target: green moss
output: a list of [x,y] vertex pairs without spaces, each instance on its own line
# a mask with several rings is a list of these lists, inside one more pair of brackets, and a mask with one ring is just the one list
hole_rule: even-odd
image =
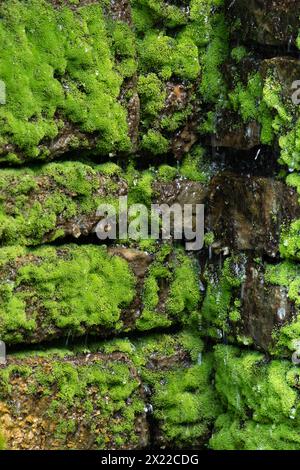
[[267,83],[264,84],[262,78],[258,72],[248,77],[248,81],[245,87],[240,81],[231,93],[229,93],[229,98],[234,110],[239,112],[244,122],[248,122],[254,120],[261,124],[261,142],[265,144],[270,144],[273,139],[273,131],[272,127],[273,121],[273,117],[269,109],[271,104],[267,100],[267,96],[273,96],[267,88]]
[[152,199],[153,192],[152,185],[154,179],[153,174],[149,169],[141,173],[134,168],[133,166],[129,166],[125,174],[125,178],[128,183],[128,205],[136,203],[141,204],[145,204],[146,206],[150,206]]
[[222,399],[226,412],[217,419],[215,431],[209,445],[214,449],[233,449],[237,450],[250,449],[254,450],[291,449],[299,449],[299,437],[295,432],[300,418],[299,407],[299,399],[297,381],[297,368],[293,367],[288,361],[279,361],[275,360],[267,363],[262,354],[253,352],[240,352],[238,349],[226,346],[216,346],[215,351],[216,383],[216,389]]
[[209,173],[207,167],[204,163],[203,159],[204,153],[204,149],[199,146],[195,146],[189,154],[184,157],[182,164],[179,170],[181,175],[186,178],[192,181],[197,181],[203,183],[208,181],[209,177]]
[[164,106],[166,97],[166,91],[162,82],[155,73],[150,73],[147,75],[142,75],[139,77],[138,88],[139,95],[141,100],[142,116],[142,120],[147,122],[150,119],[152,119],[157,116]]
[[[34,342],[39,341],[43,338],[49,338],[60,332],[60,335],[67,331],[71,332],[76,335],[82,334],[91,327],[113,328],[118,331],[122,328],[121,312],[122,308],[130,304],[134,297],[134,278],[126,262],[122,258],[109,256],[104,247],[90,246],[77,246],[69,245],[58,249],[45,247],[32,251],[20,250],[19,258],[15,259],[16,273],[8,282],[7,277],[7,271],[15,253],[15,248],[0,250],[6,262],[1,260],[2,272],[0,287],[1,291],[0,314],[0,326],[1,338],[9,343],[24,341]],[[115,293],[111,299],[111,292]]]
[[[229,50],[229,42],[228,29],[225,18],[223,13],[217,13],[212,17],[211,24],[211,29],[207,50],[202,55],[202,79],[200,87],[200,91],[205,100],[209,102],[215,103],[220,100],[221,102],[225,100],[226,86],[221,68],[222,65],[228,56]],[[218,2],[218,4],[222,4],[224,2]]]
[[280,245],[280,253],[283,258],[293,259],[300,260],[300,220],[296,220],[291,223],[292,224],[288,227],[283,228],[281,236]]
[[266,281],[274,285],[286,287],[288,299],[295,304],[295,315],[293,320],[289,323],[285,324],[279,328],[274,330],[273,335],[275,341],[275,345],[273,349],[273,354],[283,356],[290,355],[289,351],[295,352],[294,351],[298,350],[297,343],[300,337],[300,321],[299,317],[300,297],[300,282],[299,269],[298,265],[288,261],[284,262],[274,266],[268,266],[266,270],[265,277]]
[[[184,323],[191,325],[193,321],[198,320],[198,311],[197,309],[200,298],[197,279],[197,269],[190,258],[184,254],[181,250],[176,250],[171,257],[171,247],[166,243],[156,255],[155,260],[151,265],[144,285],[143,302],[144,309],[137,322],[137,327],[141,330],[147,330],[159,327],[165,327],[170,326],[173,322]],[[165,309],[160,302],[161,295],[165,304]]]
[[190,80],[196,79],[200,71],[200,67],[198,57],[198,49],[192,40],[188,37],[184,37],[176,39],[153,30],[146,33],[143,39],[138,45],[138,49],[140,61],[140,67],[142,72],[146,72],[150,70],[155,71],[162,79],[169,79],[174,75],[180,78]]
[[193,316],[195,316],[197,321],[198,309],[197,311],[200,298],[197,267],[191,258],[179,251],[178,251],[176,259],[174,263],[174,277],[171,283],[169,295],[166,306],[172,316],[186,322],[190,323]]
[[[213,421],[220,412],[220,405],[211,385],[212,375],[212,358],[210,354],[203,353],[203,345],[195,331],[185,331],[177,335],[164,335],[158,334],[152,337],[142,339],[136,343],[136,349],[135,353],[140,367],[143,381],[151,391],[151,403],[153,407],[153,414],[154,424],[162,440],[166,445],[178,448],[185,447],[195,447],[203,445]],[[182,364],[181,355],[185,352],[186,362],[189,356],[192,362],[189,366]],[[152,364],[158,364],[155,369]]]
[[169,166],[170,165],[161,165],[158,170],[158,176],[159,180],[166,182],[170,182],[174,180],[178,174],[178,172],[177,168]]
[[166,27],[171,28],[181,26],[186,24],[188,20],[188,16],[184,9],[179,8],[175,5],[169,3],[162,0],[133,0],[133,8],[137,8],[141,15],[143,8],[152,19],[153,23],[158,23],[163,21]]
[[205,278],[208,284],[201,311],[202,317],[202,334],[217,338],[230,331],[230,322],[234,323],[238,320],[240,313],[239,293],[245,274],[245,270],[244,266],[245,260],[243,255],[225,259],[223,267],[219,269],[213,266],[207,268]]
[[247,53],[247,52],[246,48],[242,46],[240,46],[233,48],[231,51],[231,55],[232,59],[233,59],[238,63],[239,63],[246,57]]
[[5,450],[6,448],[6,442],[5,438],[1,432],[0,433],[0,450]]
[[66,162],[62,163],[52,163],[33,170],[28,169],[0,170],[0,237],[2,244],[14,244],[35,245],[41,243],[46,239],[51,241],[64,235],[64,230],[57,230],[59,225],[76,217],[84,217],[87,213],[93,215],[96,211],[102,197],[107,202],[113,202],[117,194],[118,186],[114,184],[114,175],[120,175],[121,169],[112,163],[93,167],[77,162]]
[[167,153],[169,149],[169,143],[167,139],[158,131],[157,131],[150,129],[143,137],[141,145],[143,149],[155,155],[162,155]]
[[[3,46],[0,56],[1,78],[6,84],[7,94],[7,104],[0,109],[1,132],[0,137],[0,144],[12,143],[19,148],[26,158],[46,158],[48,152],[42,144],[48,139],[54,139],[63,127],[65,118],[76,124],[82,131],[89,133],[97,132],[99,136],[96,145],[98,150],[106,153],[116,149],[129,150],[130,144],[127,133],[126,112],[117,101],[123,77],[114,70],[114,62],[110,49],[110,42],[101,6],[97,5],[82,6],[76,13],[66,7],[56,9],[44,0],[21,1],[9,0],[1,6],[1,20],[0,35]],[[1,158],[17,161],[17,156],[12,154]]]

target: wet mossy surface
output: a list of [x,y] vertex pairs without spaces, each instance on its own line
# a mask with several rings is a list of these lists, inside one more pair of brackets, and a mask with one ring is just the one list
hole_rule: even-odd
[[[274,0],[269,7],[257,0],[175,0],[97,0],[8,0],[0,4],[0,80],[6,85],[6,103],[0,106],[0,339],[8,344],[7,364],[0,367],[0,449],[133,449],[300,450],[299,391],[300,219],[298,206],[300,190],[300,126],[297,82],[300,71],[298,52],[300,23],[295,0]],[[98,205],[109,202],[118,210],[118,196],[128,196],[128,204],[175,203],[206,203],[205,242],[202,252],[186,253],[184,244],[141,239],[100,242],[95,235]]]

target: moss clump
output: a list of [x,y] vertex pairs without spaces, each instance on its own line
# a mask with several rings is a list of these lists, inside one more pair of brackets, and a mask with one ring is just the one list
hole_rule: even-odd
[[169,149],[169,143],[167,139],[158,131],[151,129],[143,136],[141,145],[142,149],[154,154],[155,155],[162,155],[167,153]]
[[173,322],[180,323],[190,324],[198,318],[198,305],[200,298],[197,279],[197,268],[193,264],[192,260],[180,250],[175,250],[173,254],[169,245],[165,244],[157,254],[155,260],[151,265],[144,285],[143,302],[144,307],[142,313],[137,322],[138,329],[145,330],[170,326]]
[[[208,37],[208,42],[207,49],[202,54],[202,79],[200,87],[200,92],[206,102],[215,103],[219,102],[222,107],[225,97],[227,88],[221,68],[222,64],[226,61],[229,53],[229,33],[224,13],[221,11],[212,16],[211,20],[210,31]],[[223,5],[223,1],[218,1],[216,5]],[[208,5],[212,3],[214,2],[208,2]]]
[[[2,271],[0,285],[1,294],[0,309],[0,335],[3,340],[9,343],[28,342],[35,342],[63,335],[67,332],[77,335],[82,334],[92,327],[94,331],[113,329],[117,331],[123,328],[122,315],[122,309],[130,304],[134,297],[135,291],[134,287],[135,279],[124,259],[109,256],[105,247],[68,245],[57,249],[49,247],[44,247],[31,251],[25,249],[13,248],[0,250],[1,267]],[[14,274],[10,275],[10,266],[14,266]],[[114,292],[113,299],[110,292]]]
[[[199,447],[205,443],[210,428],[216,417],[220,412],[220,405],[211,385],[212,375],[212,358],[210,354],[202,353],[203,345],[197,334],[190,331],[186,331],[178,335],[158,335],[137,342],[136,352],[142,363],[142,379],[151,391],[150,403],[153,407],[153,416],[158,437],[157,443],[178,448],[185,447]],[[185,367],[182,361],[185,355]]]
[[280,243],[280,253],[283,258],[299,260],[300,258],[300,220],[296,220],[291,223],[290,227],[283,229],[281,238]]
[[[98,151],[105,153],[115,150],[128,150],[130,146],[127,130],[126,112],[118,102],[118,98],[123,78],[114,68],[114,58],[111,53],[111,42],[103,14],[101,5],[87,5],[81,7],[75,12],[67,7],[55,8],[50,3],[43,0],[9,0],[1,5],[1,18],[0,35],[3,46],[0,55],[1,79],[6,83],[7,95],[7,104],[0,107],[0,119],[1,125],[0,144],[3,149],[7,144],[13,144],[27,158],[46,158],[48,153],[45,142],[56,137],[64,127],[64,120],[69,120],[85,133],[97,133],[96,146]],[[2,160],[18,161],[17,152],[8,154],[4,152]],[[124,42],[122,46],[130,56],[132,50],[127,50],[129,46]],[[119,35],[114,31],[115,44]],[[120,46],[119,41],[116,48]]]
[[179,170],[181,176],[190,180],[199,182],[204,183],[208,182],[209,178],[209,171],[207,165],[204,161],[204,149],[199,146],[195,146],[191,151],[191,152],[184,157],[182,164]]
[[300,298],[300,273],[298,265],[288,261],[284,262],[274,266],[268,266],[266,270],[265,277],[266,281],[274,285],[284,286],[287,290],[287,294],[290,301],[294,303],[296,316],[292,322],[284,325],[279,329],[274,329],[273,336],[275,340],[275,344],[273,353],[282,356],[290,355],[289,351],[293,352],[298,349],[297,342],[300,337],[300,322],[299,318]]
[[205,276],[207,283],[207,289],[201,310],[202,320],[202,334],[210,336],[219,340],[225,333],[230,333],[230,325],[238,320],[240,315],[239,309],[241,305],[239,299],[240,289],[245,276],[245,257],[242,255],[225,259],[222,268],[218,269],[212,265],[208,267]]
[[174,75],[180,78],[190,80],[196,79],[200,71],[197,47],[191,39],[184,37],[176,39],[172,37],[162,34],[162,32],[151,31],[147,31],[142,41],[138,45],[138,50],[140,61],[140,67],[142,72],[146,72],[149,70],[155,71],[162,79],[169,79]]
[[166,95],[166,91],[163,83],[154,72],[147,75],[140,75],[138,85],[138,90],[141,101],[142,114],[142,118],[143,124],[147,125],[151,119],[157,117],[159,113],[163,108],[165,103]]
[[170,165],[161,165],[158,170],[158,179],[165,182],[168,182],[172,181],[178,176],[178,172],[177,168],[169,166]]
[[230,102],[234,110],[239,112],[244,122],[248,122],[255,119],[261,126],[261,142],[264,144],[271,144],[274,136],[274,132],[272,128],[273,121],[273,117],[269,108],[271,103],[266,103],[267,96],[274,96],[274,95],[266,91],[267,83],[264,84],[261,76],[258,72],[249,76],[245,87],[241,82],[237,83],[233,91],[229,95]]
[[299,424],[300,417],[297,368],[292,366],[288,361],[274,361],[267,363],[262,354],[253,352],[241,352],[236,348],[224,346],[215,347],[216,389],[226,409],[226,414],[222,415],[217,419],[215,432],[210,441],[210,445],[213,449],[258,450],[293,449],[300,449],[299,437],[295,430]]

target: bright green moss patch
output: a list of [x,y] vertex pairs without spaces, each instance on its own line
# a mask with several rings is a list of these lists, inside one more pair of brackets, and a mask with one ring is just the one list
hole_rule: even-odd
[[280,244],[280,253],[283,258],[293,259],[300,260],[300,220],[296,220],[291,223],[290,227],[283,229]]
[[157,116],[164,106],[166,97],[166,93],[163,82],[161,81],[155,73],[150,73],[147,75],[140,75],[138,85],[138,90],[141,101],[142,113],[143,111],[142,120],[146,125],[148,120]]
[[275,94],[271,95],[270,90],[266,91],[267,83],[265,83],[264,93],[265,93],[263,100],[263,81],[261,76],[258,72],[248,77],[248,81],[246,86],[239,82],[231,93],[229,93],[229,98],[232,106],[235,111],[239,111],[244,122],[248,122],[255,119],[261,126],[261,142],[265,144],[271,144],[273,137],[273,131],[272,127],[273,121],[273,117],[269,109],[270,105],[270,102],[266,101],[267,97],[275,96]]
[[226,415],[221,415],[217,420],[214,434],[210,441],[210,446],[214,449],[230,449],[239,450],[248,449],[257,450],[288,449],[299,449],[300,444],[298,435],[295,430],[299,424],[300,415],[297,370],[290,362],[274,360],[267,364],[262,354],[253,352],[240,352],[238,349],[226,346],[216,346],[215,351],[216,383],[216,389],[227,411]]
[[[69,245],[58,249],[47,247],[40,248],[33,251],[19,250],[15,259],[15,248],[1,250],[1,263],[2,269],[0,285],[1,292],[0,315],[0,335],[3,340],[9,343],[24,341],[29,342],[36,342],[69,332],[75,335],[80,335],[92,327],[95,331],[113,329],[117,331],[123,327],[121,314],[123,308],[129,305],[134,297],[135,291],[134,286],[135,280],[126,262],[118,257],[112,257],[107,254],[105,247],[95,246],[85,246],[81,247]],[[14,263],[15,274],[9,275],[10,263]]]
[[179,170],[181,175],[182,176],[192,181],[195,181],[203,183],[207,182],[209,179],[209,171],[206,164],[204,162],[204,153],[205,153],[203,148],[199,146],[195,146],[191,151],[191,152],[184,157],[182,164]]
[[165,244],[157,254],[155,260],[151,265],[144,285],[143,302],[144,307],[141,315],[137,322],[138,329],[145,330],[170,326],[173,322],[190,324],[194,321],[198,319],[198,305],[200,300],[200,296],[197,279],[197,268],[193,263],[192,259],[186,255],[180,250],[176,250],[173,254],[169,245]]
[[207,284],[207,289],[201,310],[202,322],[202,334],[211,336],[214,338],[220,338],[225,333],[230,332],[230,323],[234,323],[238,321],[240,314],[239,310],[241,305],[239,300],[240,290],[245,277],[245,260],[243,256],[237,256],[225,259],[223,267],[219,269],[213,265],[207,267],[205,277]]
[[[54,9],[50,3],[43,0],[18,1],[9,0],[1,5],[1,18],[0,35],[2,46],[0,57],[1,79],[5,82],[7,91],[7,104],[0,108],[1,131],[0,136],[0,147],[10,143],[15,145],[26,158],[46,158],[48,152],[43,143],[56,137],[63,128],[65,118],[77,125],[79,129],[87,133],[97,133],[96,146],[98,151],[105,153],[115,150],[129,150],[130,144],[127,132],[126,113],[117,100],[122,82],[122,75],[114,69],[114,59],[111,49],[111,43],[102,11],[102,5],[89,5],[81,7],[75,12],[65,7]],[[117,51],[123,46],[122,53],[131,58],[133,53],[129,41],[120,45],[120,33],[117,24],[114,31],[114,46]],[[18,160],[16,155],[3,153],[2,159]]]
[[[141,340],[136,343],[136,353],[141,356],[144,367],[142,367],[142,380],[152,392],[150,401],[153,407],[153,416],[158,434],[158,442],[178,447],[195,447],[203,445],[216,416],[220,413],[220,405],[211,385],[212,377],[212,359],[210,354],[203,353],[203,345],[196,332],[186,331],[177,335],[159,335]],[[186,361],[183,367],[183,355],[184,351],[186,355]],[[193,360],[189,366],[187,360]],[[152,364],[157,364],[155,369]]]
[[169,143],[167,139],[158,131],[150,129],[147,133],[143,136],[141,144],[142,149],[154,154],[155,155],[160,155],[165,154],[168,152],[169,148]]

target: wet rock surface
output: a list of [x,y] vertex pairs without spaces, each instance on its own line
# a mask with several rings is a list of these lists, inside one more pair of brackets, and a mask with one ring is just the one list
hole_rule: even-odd
[[287,186],[283,183],[270,178],[250,177],[241,177],[232,173],[222,173],[211,180],[207,216],[207,226],[216,235],[212,248],[220,252],[226,248],[230,251],[251,251],[259,254],[263,253],[274,258],[278,255],[281,232],[283,226],[292,220],[300,216],[300,210],[298,204],[298,196],[295,190]]
[[[299,450],[300,252],[300,186],[299,51],[300,3],[295,0],[193,0],[189,1],[115,0],[108,2],[50,0],[8,0],[0,4],[0,36],[5,43],[0,55],[0,341],[5,341],[9,356],[0,358],[0,449],[144,449]],[[149,211],[151,203],[186,206],[205,204],[205,244],[201,252],[188,252],[183,240],[99,240],[96,236],[98,206],[106,202],[116,208],[120,197],[127,196],[129,204],[144,204]]]
[[299,2],[296,0],[252,0],[248,1],[244,0],[226,0],[226,4],[229,18],[240,21],[241,28],[239,30],[239,36],[247,43],[259,43],[265,45],[270,45],[274,46],[283,45],[290,47],[294,46],[298,33],[299,24],[298,19],[300,12]]

